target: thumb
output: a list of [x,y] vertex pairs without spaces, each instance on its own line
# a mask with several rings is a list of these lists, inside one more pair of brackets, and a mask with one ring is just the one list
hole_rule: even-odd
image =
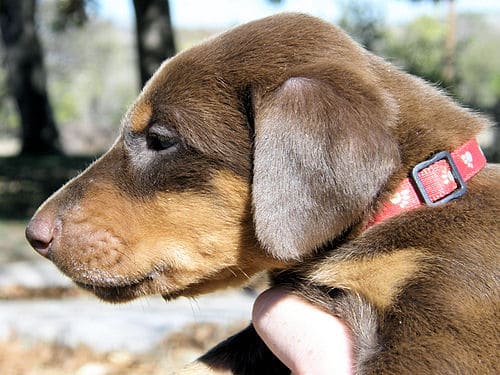
[[330,375],[335,374],[343,375],[352,374],[352,366],[351,339],[349,330],[341,320],[314,306],[299,297],[279,288],[274,288],[266,291],[259,296],[254,304],[252,316],[253,324],[258,334],[270,349],[294,374],[299,375],[311,374],[318,375],[326,374]]

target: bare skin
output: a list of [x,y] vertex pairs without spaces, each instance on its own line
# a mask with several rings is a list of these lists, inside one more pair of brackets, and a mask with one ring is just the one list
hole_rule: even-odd
[[313,374],[318,375],[327,374],[348,375],[352,374],[352,363],[351,336],[349,330],[341,320],[312,305],[306,301],[279,288],[274,288],[266,291],[259,296],[254,305],[252,317],[254,326],[257,332],[273,353],[291,370],[294,375],[302,375]]

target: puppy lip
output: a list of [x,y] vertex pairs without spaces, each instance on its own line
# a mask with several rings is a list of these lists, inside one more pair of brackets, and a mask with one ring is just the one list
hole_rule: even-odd
[[156,268],[140,278],[132,279],[128,282],[123,282],[119,283],[96,281],[88,280],[84,281],[78,280],[73,281],[81,288],[92,292],[96,295],[104,300],[112,302],[125,302],[140,296],[141,295],[145,295],[150,293],[144,293],[148,288],[148,284],[155,281],[155,279],[161,275],[166,269],[165,267],[161,268]]
[[83,288],[91,290],[102,289],[119,289],[132,288],[136,287],[149,279],[144,278],[137,281],[133,281],[129,283],[120,283],[112,284],[114,283],[92,282],[91,280],[85,281],[81,281],[75,280],[75,283],[79,286]]
[[98,283],[94,284],[88,282],[74,281],[78,286],[93,293],[100,298],[109,302],[126,302],[142,295],[150,294],[145,292],[148,290],[148,284],[155,279],[151,278],[145,277],[137,281],[132,282],[128,284],[111,284],[103,285]]
[[139,296],[138,290],[139,290],[142,283],[133,284],[126,286],[117,286],[113,287],[109,286],[106,287],[102,286],[98,286],[79,282],[75,282],[78,286],[93,293],[100,298],[106,301],[111,302],[126,302],[135,298]]
[[102,289],[111,288],[115,289],[118,288],[133,288],[138,286],[144,283],[153,281],[166,271],[166,267],[156,267],[151,271],[143,276],[137,277],[131,277],[128,281],[126,277],[116,277],[96,276],[89,274],[85,275],[85,279],[81,278],[80,280],[76,279],[75,282],[80,286],[87,289],[104,288]]

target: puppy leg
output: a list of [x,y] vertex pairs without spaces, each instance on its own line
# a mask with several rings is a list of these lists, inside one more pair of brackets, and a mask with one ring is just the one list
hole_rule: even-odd
[[290,370],[283,365],[266,346],[257,334],[253,326],[250,326],[219,344],[193,363],[175,374],[182,375],[182,374],[203,375],[220,375],[224,374],[245,375],[259,374],[280,375],[290,374]]

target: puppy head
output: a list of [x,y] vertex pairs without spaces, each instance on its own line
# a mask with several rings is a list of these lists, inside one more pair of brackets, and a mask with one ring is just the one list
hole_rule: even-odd
[[[362,218],[397,162],[397,149],[387,130],[395,116],[390,97],[375,84],[368,59],[355,44],[336,29],[322,22],[305,16],[288,15],[263,20],[243,26],[185,52],[166,62],[152,78],[124,119],[122,133],[110,151],[52,197],[38,210],[26,231],[33,245],[79,284],[106,300],[122,301],[148,294],[161,294],[167,297],[189,296],[240,283],[258,271],[286,266],[312,253],[318,247],[337,236]],[[352,56],[342,56],[340,51],[351,51],[361,62],[357,69],[348,66]],[[324,43],[331,43],[333,49],[325,57]]]
[[253,232],[250,199],[250,143],[244,120],[233,103],[217,107],[216,94],[205,89],[206,82],[201,82],[199,87],[185,86],[175,78],[178,68],[174,62],[164,66],[160,73],[173,84],[167,87],[164,80],[152,80],[124,118],[122,133],[111,150],[63,188],[39,209],[32,222],[52,227],[53,236],[46,254],[58,267],[81,286],[110,301],[124,301],[146,294],[161,294],[168,298],[194,295],[243,282],[259,270],[281,266],[260,248]]

